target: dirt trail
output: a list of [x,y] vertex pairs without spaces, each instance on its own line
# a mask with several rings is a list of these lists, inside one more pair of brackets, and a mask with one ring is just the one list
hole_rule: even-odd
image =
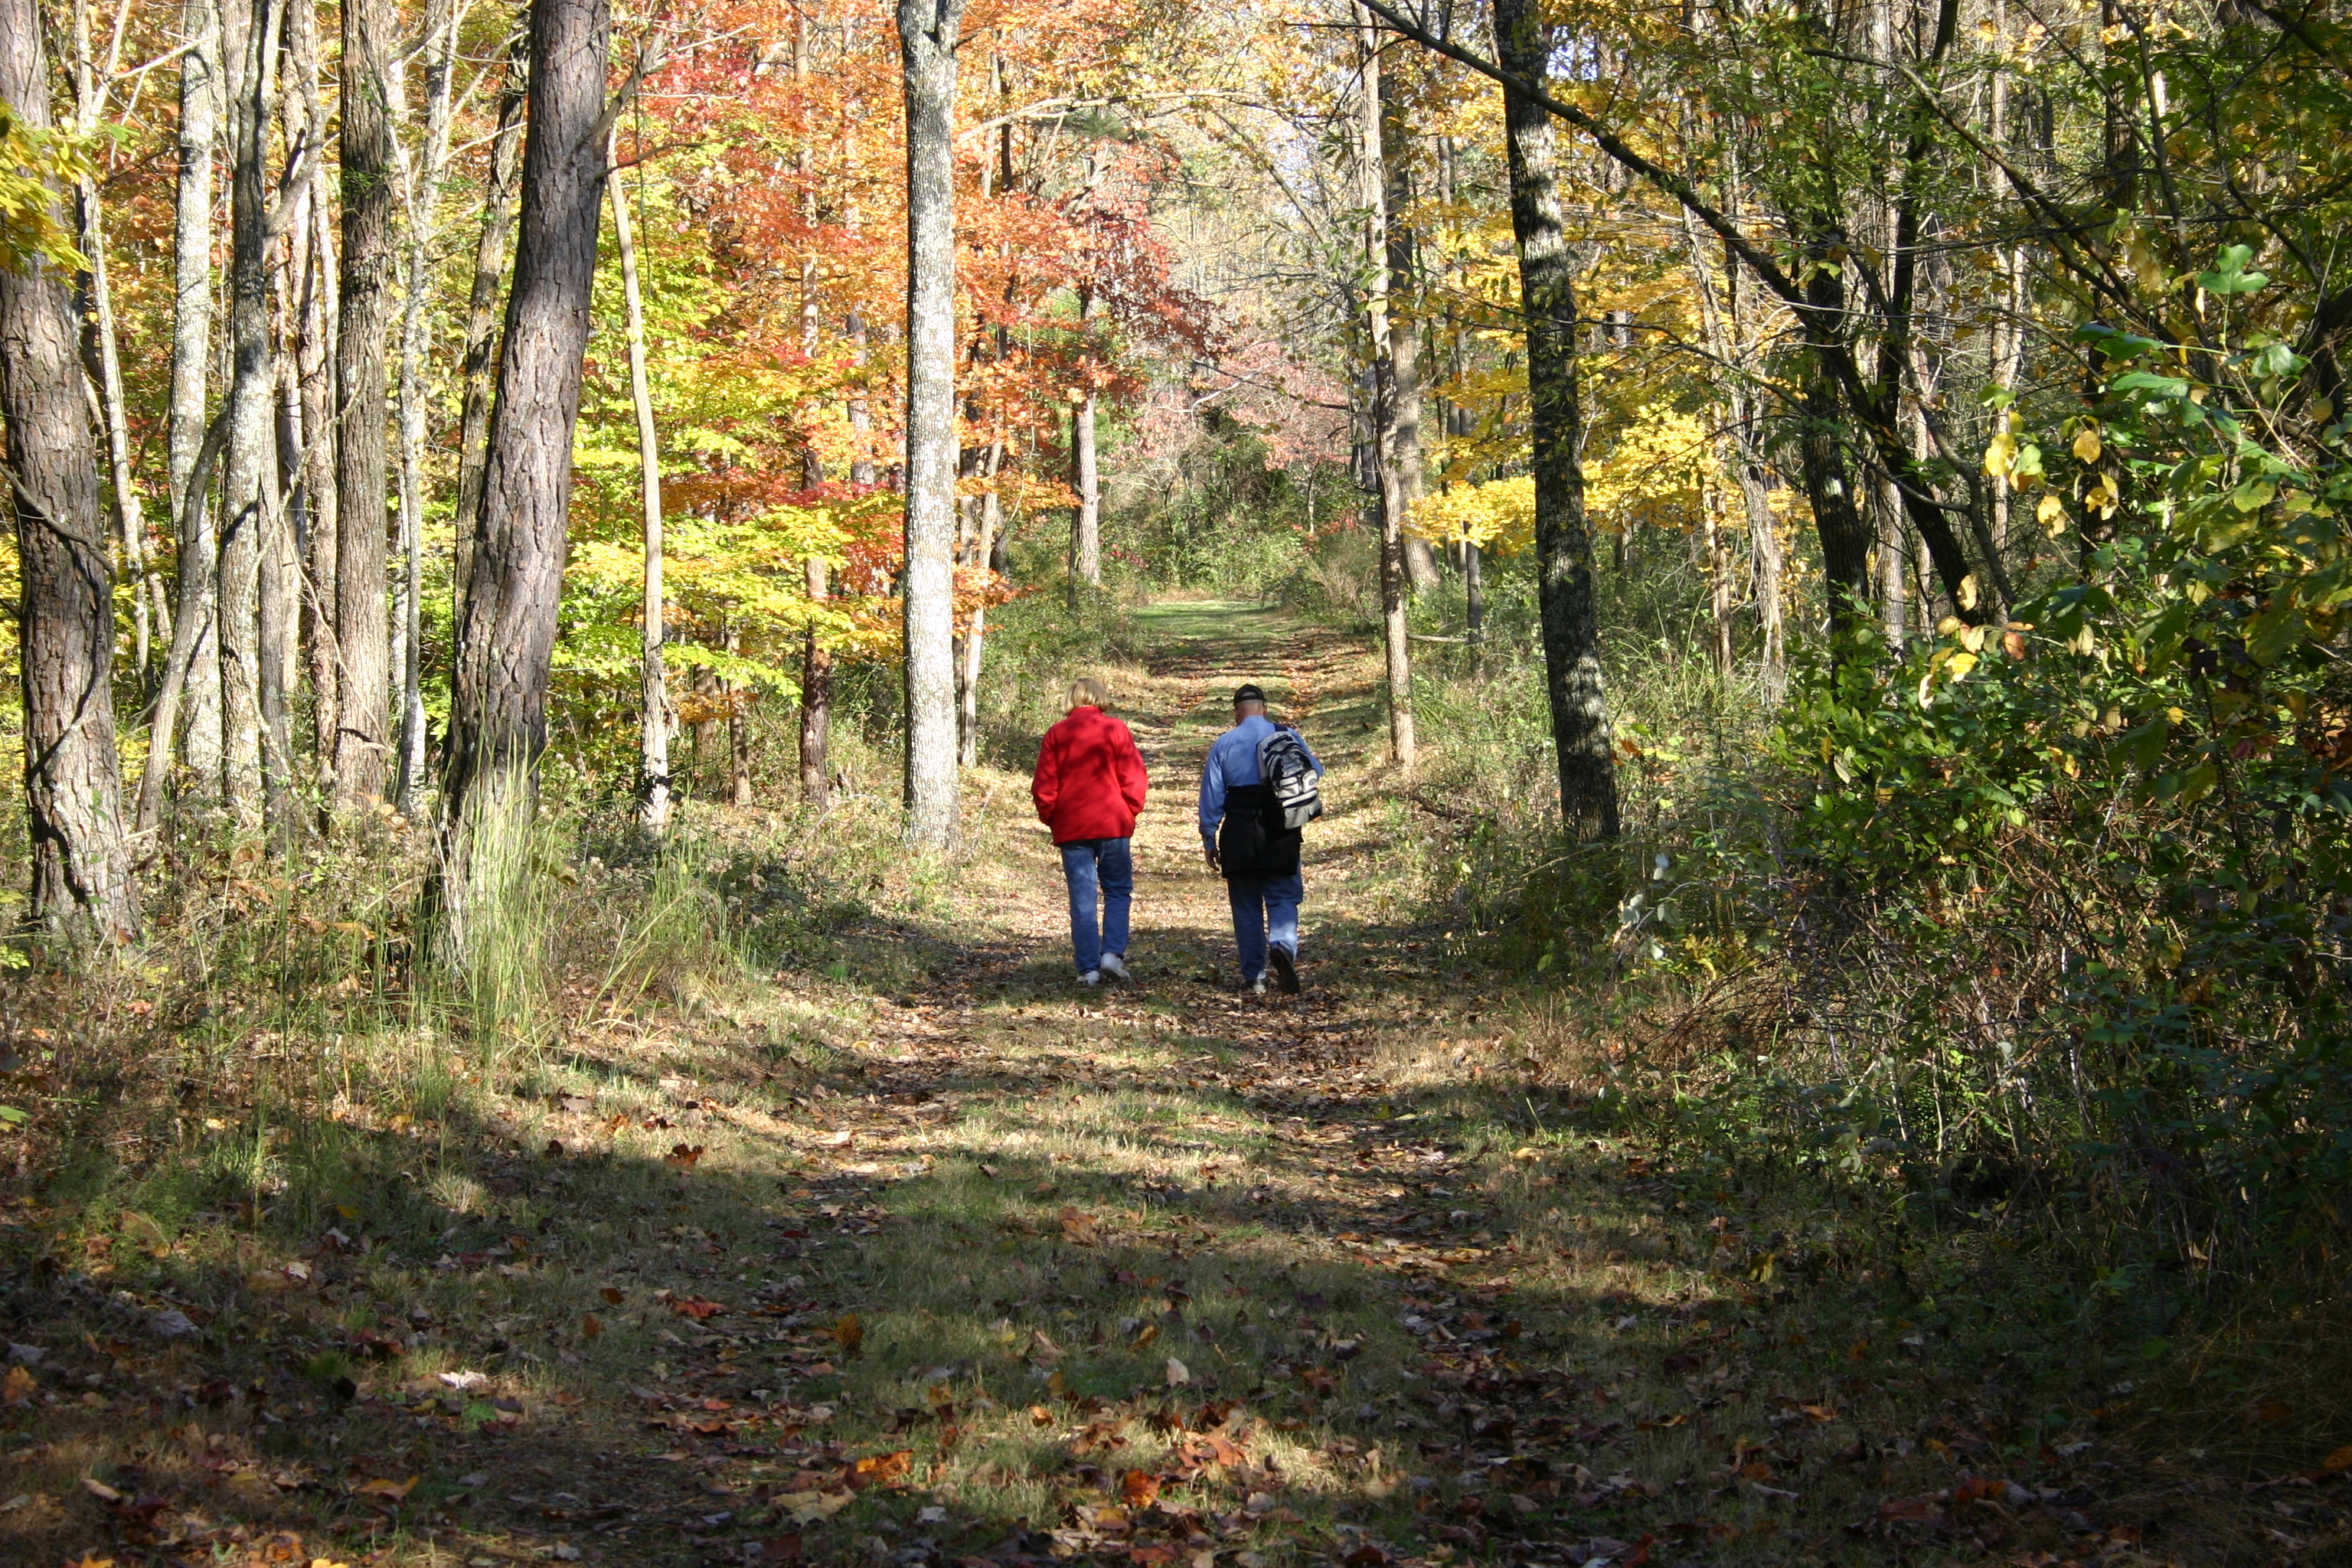
[[[254,1285],[286,1258],[246,1244],[223,1273],[89,1300],[123,1341],[100,1410],[58,1405],[0,1523],[0,1551],[60,1542],[126,1563],[343,1560],[442,1563],[816,1562],[905,1568],[1083,1560],[1157,1568],[1264,1568],[1282,1563],[1882,1562],[1959,1551],[1980,1562],[2140,1561],[2136,1505],[2097,1486],[2094,1443],[2032,1413],[2001,1366],[1882,1303],[1861,1256],[1872,1217],[1755,1191],[1727,1173],[1667,1169],[1615,1139],[1603,1115],[1523,1073],[1522,1003],[1402,915],[1388,856],[1411,820],[1381,785],[1373,659],[1364,647],[1245,605],[1175,605],[1143,613],[1156,652],[1143,687],[1117,697],[1150,758],[1155,793],[1139,829],[1133,984],[1083,992],[1071,977],[1057,868],[1015,775],[974,780],[961,865],[894,914],[851,920],[823,979],[797,971],[704,1018],[606,1019],[515,1094],[446,1113],[435,1153],[390,1128],[383,1184],[431,1194],[405,1232],[356,1188],[332,1243],[302,1247],[299,1284]],[[1330,765],[1331,816],[1310,833],[1302,997],[1239,996],[1222,886],[1201,863],[1192,811],[1198,763],[1240,679],[1263,683]],[[155,1363],[123,1370],[142,1316],[182,1301],[204,1322]]]

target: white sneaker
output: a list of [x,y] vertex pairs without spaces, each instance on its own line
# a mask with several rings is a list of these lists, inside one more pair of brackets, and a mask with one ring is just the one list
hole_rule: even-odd
[[1263,976],[1248,981],[1244,988],[1248,994],[1262,996],[1266,994],[1267,988],[1265,981]]
[[1092,987],[1097,985],[1101,977],[1099,971],[1091,971],[1081,973],[1078,977],[1079,984],[1086,986]]
[[1122,981],[1128,980],[1130,976],[1120,954],[1104,953],[1100,960],[1099,973]]

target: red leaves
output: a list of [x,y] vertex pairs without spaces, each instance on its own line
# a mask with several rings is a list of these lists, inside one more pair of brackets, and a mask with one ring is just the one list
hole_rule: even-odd
[[862,1458],[856,1460],[845,1474],[844,1479],[853,1490],[863,1490],[878,1486],[891,1486],[903,1482],[911,1469],[911,1450],[901,1449],[888,1454]]
[[670,1152],[663,1157],[664,1163],[681,1169],[692,1169],[705,1152],[704,1146],[681,1143],[676,1144]]
[[699,1298],[685,1298],[671,1302],[673,1312],[696,1321],[703,1321],[724,1312],[729,1310],[721,1303]]
[[1162,1483],[1159,1477],[1141,1469],[1129,1469],[1120,1479],[1120,1497],[1129,1509],[1139,1510],[1150,1507],[1160,1496]]

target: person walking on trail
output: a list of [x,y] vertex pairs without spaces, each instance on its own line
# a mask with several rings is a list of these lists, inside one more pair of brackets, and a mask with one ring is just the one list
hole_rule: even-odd
[[1265,693],[1255,684],[1244,684],[1234,693],[1234,725],[1213,742],[1202,775],[1198,816],[1205,858],[1226,879],[1244,990],[1263,995],[1269,963],[1284,994],[1297,994],[1297,910],[1304,891],[1300,862],[1304,825],[1321,814],[1318,783],[1323,770],[1295,728],[1276,725],[1267,718]]
[[1125,980],[1132,881],[1131,836],[1147,797],[1148,773],[1129,727],[1103,710],[1108,690],[1101,680],[1087,676],[1072,682],[1069,712],[1043,737],[1031,790],[1039,819],[1049,826],[1061,857],[1068,893],[1076,964],[1081,984],[1096,986],[1104,975]]

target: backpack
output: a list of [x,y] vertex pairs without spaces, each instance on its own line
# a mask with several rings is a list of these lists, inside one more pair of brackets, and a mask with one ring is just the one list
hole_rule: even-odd
[[1297,731],[1278,728],[1260,742],[1256,752],[1261,780],[1267,792],[1266,819],[1269,829],[1275,827],[1278,819],[1280,831],[1296,831],[1323,815],[1317,773]]

